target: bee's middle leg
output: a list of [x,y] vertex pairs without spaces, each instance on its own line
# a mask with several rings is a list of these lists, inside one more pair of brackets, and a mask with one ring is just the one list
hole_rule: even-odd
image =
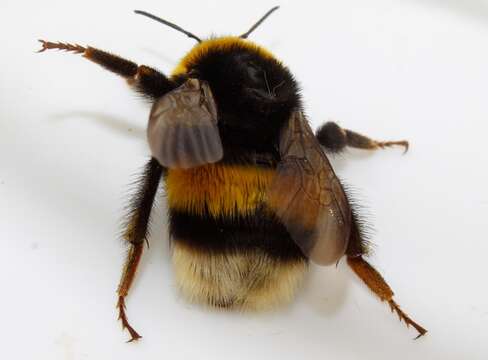
[[127,255],[120,282],[117,290],[118,296],[117,306],[119,313],[119,319],[122,323],[123,328],[128,330],[131,337],[130,341],[138,340],[141,337],[129,323],[126,312],[125,300],[134,281],[135,275],[142,256],[144,243],[147,239],[149,232],[149,224],[151,212],[162,174],[164,170],[153,157],[146,166],[139,182],[137,191],[132,199],[127,220],[127,227],[124,236],[129,246]]

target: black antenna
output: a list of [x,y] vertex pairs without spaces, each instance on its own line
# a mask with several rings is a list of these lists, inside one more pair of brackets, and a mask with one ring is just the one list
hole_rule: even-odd
[[250,28],[247,32],[240,36],[240,38],[242,38],[246,39],[262,22],[275,11],[280,8],[278,7],[280,6],[276,6],[271,9],[257,22]]
[[135,10],[134,13],[139,14],[150,18],[166,25],[170,27],[187,35],[187,36],[196,40],[200,43],[203,41],[195,35],[172,23],[168,21],[146,12],[145,11]]

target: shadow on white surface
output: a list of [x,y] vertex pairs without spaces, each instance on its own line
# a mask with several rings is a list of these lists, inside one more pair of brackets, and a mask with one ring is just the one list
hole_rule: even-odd
[[344,271],[340,271],[335,266],[324,269],[312,265],[311,271],[306,278],[302,290],[297,297],[297,301],[303,301],[319,317],[326,319],[341,310],[347,297],[349,288],[351,284],[351,280]]
[[130,138],[137,138],[142,140],[146,140],[146,134],[144,126],[136,126],[125,118],[124,118],[106,113],[102,113],[90,111],[78,110],[80,111],[72,111],[50,115],[46,120],[57,121],[62,121],[74,119],[84,121],[88,120],[101,125],[117,133]]

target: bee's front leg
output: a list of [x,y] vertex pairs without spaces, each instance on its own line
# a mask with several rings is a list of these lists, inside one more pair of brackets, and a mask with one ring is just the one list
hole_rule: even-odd
[[82,56],[100,65],[106,69],[126,79],[128,83],[140,93],[154,100],[159,98],[171,90],[175,88],[175,84],[164,75],[156,70],[144,65],[138,65],[131,61],[122,58],[118,56],[89,46],[85,47],[77,44],[62,43],[58,42],[56,43],[42,40],[38,40],[42,43],[42,47],[38,52],[54,49],[67,51],[82,54]]

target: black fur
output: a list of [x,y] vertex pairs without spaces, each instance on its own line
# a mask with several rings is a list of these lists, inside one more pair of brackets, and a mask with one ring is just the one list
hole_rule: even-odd
[[123,77],[129,77],[133,76],[137,73],[138,65],[135,63],[118,56],[105,51],[90,47],[88,47],[86,51],[86,57],[92,61],[100,65],[106,69],[114,73]]
[[[221,163],[275,168],[279,160],[279,137],[281,129],[294,109],[301,107],[298,86],[288,69],[275,60],[266,58],[253,51],[237,44],[229,49],[211,51],[189,65],[188,74],[171,79],[180,85],[189,77],[197,78],[208,82],[216,102],[218,110],[218,126],[224,149],[224,157]],[[303,254],[291,238],[283,225],[260,210],[246,217],[240,216],[216,219],[210,216],[199,216],[169,209],[170,223],[170,233],[173,239],[204,250],[214,252],[236,252],[244,250],[262,249],[271,256],[281,259],[304,259]]]
[[346,255],[350,257],[355,257],[370,254],[372,243],[368,240],[367,229],[368,225],[366,224],[358,214],[357,210],[352,206],[352,219],[351,232],[347,249],[346,250]]
[[224,162],[235,162],[242,158],[246,158],[249,153],[271,154],[277,156],[277,143],[281,127],[288,118],[292,110],[300,106],[300,99],[298,86],[288,69],[274,59],[268,59],[246,48],[237,44],[229,49],[212,51],[202,57],[195,63],[191,64],[187,75],[174,78],[174,82],[181,83],[189,76],[207,81],[209,84],[217,104],[219,120],[218,125],[224,148]]
[[170,91],[176,88],[176,85],[171,81],[163,74],[152,68],[143,65],[139,67],[138,75],[138,79],[134,85],[139,93],[143,95],[150,100],[156,100],[158,99]]
[[358,196],[357,192],[350,185],[346,184],[341,179],[341,184],[345,192],[351,211],[351,230],[348,245],[346,249],[346,255],[350,257],[355,257],[363,255],[368,255],[371,253],[373,245],[370,239],[374,229],[364,215],[366,211],[365,207],[359,204],[357,200]]
[[95,48],[90,47],[87,48],[85,56],[92,61],[100,65],[106,69],[129,80],[133,87],[142,95],[151,100],[156,100],[171,90],[175,88],[175,83],[170,80],[163,74],[154,69],[143,65],[139,66],[135,63],[115,55]]
[[[302,108],[298,85],[288,69],[275,60],[266,58],[251,50],[237,44],[229,49],[211,51],[189,65],[188,74],[177,76],[172,79],[176,84],[181,84],[190,77],[208,81],[218,107],[218,126],[224,149],[224,158],[221,162],[227,164],[237,163],[253,167],[257,165],[275,168],[280,161],[279,148],[280,131],[293,111]],[[304,255],[292,239],[282,223],[260,210],[246,217],[240,216],[214,218],[208,215],[198,216],[169,208],[170,234],[175,241],[180,241],[195,248],[212,252],[236,252],[255,249],[262,249],[271,256],[281,259],[305,259]],[[347,140],[344,131],[334,123],[326,123],[317,133],[318,141],[330,150],[336,152],[342,150],[346,145]],[[348,254],[363,254],[368,250],[359,224],[354,212]],[[267,159],[263,163],[259,163],[259,159]]]
[[337,153],[342,151],[346,147],[347,143],[347,137],[343,129],[340,128],[336,123],[332,122],[328,122],[322,126],[316,131],[316,136],[320,144],[326,148],[326,150],[332,153]]
[[162,175],[166,170],[158,163],[156,159],[151,158],[146,165],[140,179],[135,183],[136,189],[129,204],[124,228],[127,229],[124,235],[125,240],[133,244],[139,244],[147,240],[149,233],[149,226],[150,216],[155,196],[157,192]]
[[244,251],[262,250],[272,257],[284,260],[305,259],[300,249],[291,238],[284,226],[275,219],[261,211],[247,217],[239,216],[228,218],[223,217],[216,219],[208,215],[202,216],[193,215],[170,209],[170,234],[173,239],[206,252],[219,253],[240,253]]

